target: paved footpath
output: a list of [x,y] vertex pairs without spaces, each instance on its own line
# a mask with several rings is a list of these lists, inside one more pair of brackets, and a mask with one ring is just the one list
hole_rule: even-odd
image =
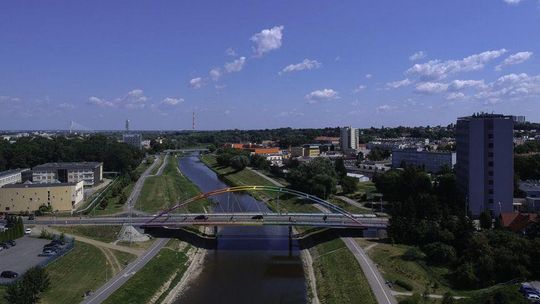
[[167,243],[169,239],[157,239],[151,247],[146,252],[146,253],[140,256],[134,261],[127,266],[127,267],[106,283],[91,295],[85,299],[82,303],[89,304],[95,304],[100,303],[104,301],[124,284],[138,271],[160,251]]
[[398,303],[391,290],[386,284],[382,276],[375,265],[370,259],[364,251],[353,238],[341,238],[346,245],[353,254],[356,259],[360,265],[365,275],[376,299],[378,304],[394,304]]

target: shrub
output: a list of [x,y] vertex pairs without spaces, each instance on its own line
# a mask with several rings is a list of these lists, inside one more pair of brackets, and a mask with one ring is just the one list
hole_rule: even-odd
[[402,259],[408,261],[413,261],[420,260],[424,258],[424,255],[422,251],[417,247],[411,247],[402,255]]
[[393,283],[399,286],[408,291],[412,291],[413,289],[412,285],[407,282],[404,281],[399,279],[396,279]]
[[426,254],[426,257],[428,261],[434,264],[445,265],[456,262],[456,253],[455,249],[451,246],[440,242],[435,242],[424,246],[423,250]]

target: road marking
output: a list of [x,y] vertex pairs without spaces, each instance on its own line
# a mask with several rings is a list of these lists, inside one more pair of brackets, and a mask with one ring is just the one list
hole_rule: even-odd
[[347,238],[347,240],[357,251],[360,256],[364,261],[375,278],[385,297],[388,303],[390,304],[392,303],[385,290],[376,273],[371,266],[367,259],[364,255],[361,249],[359,248],[357,243],[353,239]]

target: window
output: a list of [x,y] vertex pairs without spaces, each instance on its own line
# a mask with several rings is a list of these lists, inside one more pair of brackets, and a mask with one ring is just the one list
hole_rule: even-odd
[[488,146],[489,148],[493,148],[494,144],[493,146],[493,143],[489,143]]

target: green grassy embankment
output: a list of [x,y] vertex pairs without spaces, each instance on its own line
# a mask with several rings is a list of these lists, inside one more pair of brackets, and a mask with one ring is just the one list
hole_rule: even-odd
[[112,274],[112,269],[106,263],[106,258],[99,249],[91,245],[79,242],[76,242],[74,249],[66,255],[62,257],[50,264],[45,268],[49,274],[51,284],[49,290],[42,294],[41,303],[61,303],[77,303],[83,300],[83,294],[89,290],[95,290],[105,283],[107,274],[109,279]]
[[318,296],[321,303],[358,303],[373,304],[377,303],[368,283],[357,261],[341,239],[336,239],[331,241],[318,245],[310,250],[312,256],[317,288]]
[[[218,174],[221,179],[231,186],[255,185],[270,186],[275,186],[273,183],[250,170],[246,168],[242,170],[237,171],[229,167],[223,167],[218,164],[214,155],[210,154],[201,155],[201,160],[211,169]],[[312,202],[310,201],[299,199],[297,197],[270,191],[255,191],[249,193],[258,200],[264,201],[268,205],[271,210],[277,211],[277,210],[289,212],[321,212],[314,207]]]
[[[156,212],[164,209],[184,200],[198,195],[201,191],[192,182],[179,172],[177,165],[177,159],[171,155],[167,163],[161,176],[152,176],[147,178],[142,188],[140,196],[136,204],[136,209],[148,212]],[[204,212],[204,208],[211,203],[207,200],[204,200],[191,204],[187,207],[189,212]]]
[[[187,247],[180,251],[179,248],[173,248],[169,245],[168,247],[162,248],[158,254],[147,264],[132,277],[119,289],[110,296],[104,303],[128,303],[132,304],[141,303],[147,303],[164,284],[172,278],[172,281],[167,289],[169,289],[179,282],[188,266],[187,263],[188,259],[186,253],[189,247]],[[179,241],[170,241],[174,243]]]
[[94,239],[100,241],[108,243],[113,242],[117,239],[117,236],[120,231],[122,227],[120,226],[58,226],[54,228],[58,231],[73,235],[77,235]]

